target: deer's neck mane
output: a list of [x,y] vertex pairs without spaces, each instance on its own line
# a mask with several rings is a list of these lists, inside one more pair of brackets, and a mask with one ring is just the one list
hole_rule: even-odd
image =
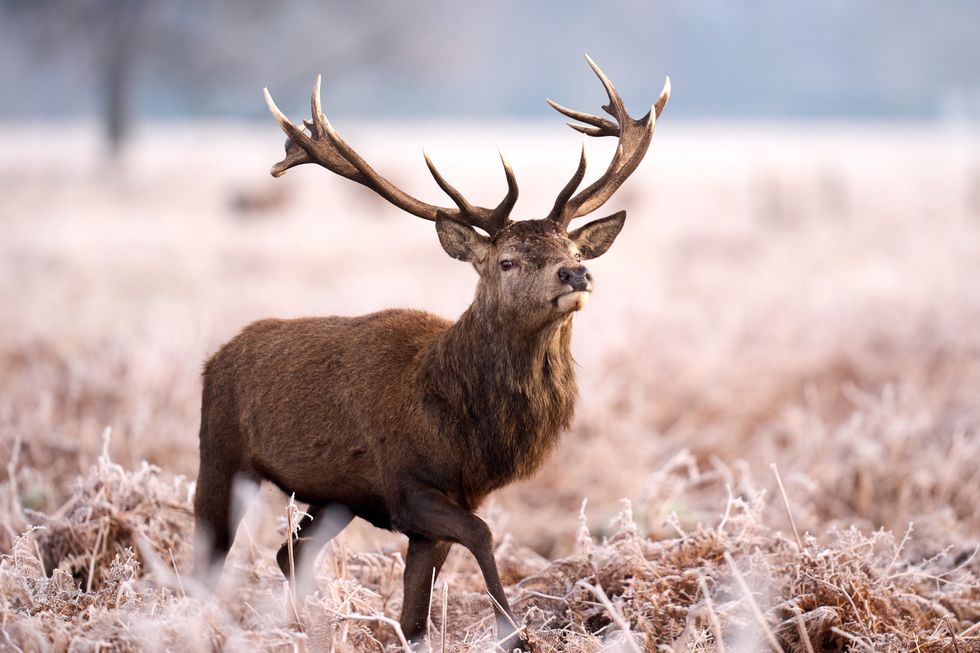
[[429,397],[449,438],[460,439],[466,491],[476,499],[513,480],[529,476],[537,469],[571,423],[577,391],[570,347],[572,320],[570,314],[533,331],[522,331],[505,322],[497,310],[477,301],[433,344],[424,367]]

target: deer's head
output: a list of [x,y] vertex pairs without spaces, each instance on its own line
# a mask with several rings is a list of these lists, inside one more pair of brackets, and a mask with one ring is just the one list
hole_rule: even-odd
[[613,120],[569,109],[548,100],[557,111],[583,124],[569,123],[576,130],[593,137],[614,136],[619,140],[615,155],[603,175],[585,189],[578,190],[587,168],[584,142],[577,170],[559,194],[549,215],[541,219],[513,221],[509,217],[519,195],[515,175],[505,158],[501,155],[508,187],[506,197],[493,209],[472,205],[441,175],[427,154],[424,159],[437,184],[454,201],[455,209],[427,204],[405,193],[375,171],[337,133],[321,110],[319,76],[311,97],[311,118],[298,127],[280,112],[266,89],[265,95],[268,106],[287,136],[285,158],[273,166],[272,175],[279,176],[293,166],[313,162],[371,189],[396,206],[415,216],[434,221],[440,242],[449,256],[471,263],[480,275],[479,296],[506,317],[517,317],[537,326],[584,308],[594,283],[585,262],[606,252],[624,226],[625,210],[568,231],[571,220],[590,214],[604,204],[638,166],[650,144],[656,121],[670,96],[669,78],[653,108],[641,119],[632,119],[612,84],[598,66],[586,55],[589,64],[602,82],[610,102],[602,108]]

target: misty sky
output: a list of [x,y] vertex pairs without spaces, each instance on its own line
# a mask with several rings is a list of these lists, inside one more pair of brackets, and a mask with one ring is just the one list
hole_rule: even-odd
[[[133,104],[141,119],[266,118],[260,88],[268,84],[287,113],[302,113],[314,74],[324,73],[324,102],[332,115],[395,118],[551,118],[544,97],[594,110],[599,90],[581,55],[588,51],[611,76],[630,105],[639,107],[655,98],[667,73],[673,80],[672,116],[679,119],[941,119],[980,116],[980,3],[974,1],[838,0],[805,3],[782,0],[700,0],[591,2],[576,0],[550,3],[512,0],[482,3],[440,2],[362,2],[173,0],[154,3],[135,29]],[[51,27],[52,19],[15,0],[0,0],[0,8],[20,7],[17,12],[0,11],[0,85],[5,89],[0,118],[93,117],[98,113],[107,22],[98,13]],[[99,0],[72,0],[76,6],[99,5]],[[39,6],[58,2],[33,0]]]

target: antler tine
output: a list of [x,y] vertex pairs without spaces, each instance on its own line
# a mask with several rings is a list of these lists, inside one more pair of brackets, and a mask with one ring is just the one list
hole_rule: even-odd
[[612,83],[601,69],[587,53],[584,56],[590,66],[602,83],[606,91],[610,104],[602,107],[607,113],[613,116],[622,124],[623,119],[629,117],[622,100]]
[[475,207],[469,204],[459,191],[445,180],[433,163],[427,152],[423,150],[423,154],[425,162],[431,174],[439,186],[457,205],[462,213],[471,215],[476,213]]
[[508,220],[510,214],[516,203],[519,193],[516,177],[510,164],[501,150],[498,144],[498,152],[503,166],[508,187],[508,191],[506,195],[494,211],[501,223],[501,227],[505,225]]
[[585,174],[587,166],[585,139],[583,138],[579,163],[577,168],[571,179],[565,185],[557,197],[552,210],[547,217],[553,220],[560,220],[562,214],[568,201],[572,195],[579,186]]
[[459,191],[445,180],[432,161],[427,152],[423,151],[426,164],[433,177],[442,190],[459,206],[459,213],[453,217],[471,226],[480,228],[492,237],[506,226],[510,209],[516,201],[516,180],[509,169],[509,165],[504,161],[508,182],[509,189],[507,195],[498,207],[492,210],[482,207],[471,205]]
[[314,138],[322,136],[326,131],[325,125],[328,121],[322,110],[321,103],[321,75],[317,74],[313,89],[311,93],[311,120],[308,121],[304,120],[304,124],[309,128]]
[[[270,172],[274,177],[278,177],[285,173],[288,169],[297,165],[313,162],[313,158],[308,154],[306,146],[302,145],[307,139],[306,134],[296,126],[279,110],[267,88],[263,88],[263,92],[266,103],[271,113],[288,137],[285,146],[286,155],[283,160],[273,165]],[[352,174],[357,171],[350,169],[347,173]]]
[[665,79],[665,83],[660,95],[654,105],[654,109],[655,117],[658,119],[668,101],[671,91],[671,81],[669,75]]
[[570,190],[568,185],[560,194],[550,217],[566,227],[572,219],[591,213],[607,201],[637,167],[645,155],[651,141],[656,121],[666,104],[670,94],[670,81],[668,76],[663,90],[649,112],[639,120],[631,118],[616,88],[599,66],[586,53],[585,58],[603,85],[610,102],[601,108],[616,120],[615,122],[590,114],[569,109],[549,100],[549,104],[561,113],[584,124],[568,123],[572,128],[592,137],[615,136],[620,140],[614,157],[601,177],[573,197],[567,197],[577,188],[580,178]]
[[595,129],[585,127],[571,123],[566,123],[572,128],[587,134],[596,136],[603,135],[614,135],[618,134],[618,125],[604,118],[583,112],[571,109],[557,103],[550,99],[546,99],[546,102],[553,108],[564,115],[578,121],[592,125]]
[[299,133],[298,129],[281,111],[275,103],[267,87],[263,87],[263,95],[268,108],[282,129],[291,137]]

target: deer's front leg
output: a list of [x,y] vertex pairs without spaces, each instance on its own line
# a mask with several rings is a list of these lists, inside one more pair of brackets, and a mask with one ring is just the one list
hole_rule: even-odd
[[428,611],[433,580],[438,575],[451,547],[450,542],[425,539],[415,536],[410,536],[403,579],[404,595],[400,624],[404,634],[413,644],[419,642],[426,634]]
[[[473,554],[478,563],[490,594],[496,603],[494,607],[497,617],[498,637],[508,636],[502,646],[508,651],[518,647],[525,651],[530,650],[527,641],[514,627],[514,619],[502,585],[493,555],[493,541],[492,534],[487,524],[477,516],[454,503],[445,495],[431,487],[423,486],[411,490],[405,494],[395,514],[394,526],[407,534],[433,540],[442,540],[461,544]],[[406,566],[406,583],[408,570]]]

